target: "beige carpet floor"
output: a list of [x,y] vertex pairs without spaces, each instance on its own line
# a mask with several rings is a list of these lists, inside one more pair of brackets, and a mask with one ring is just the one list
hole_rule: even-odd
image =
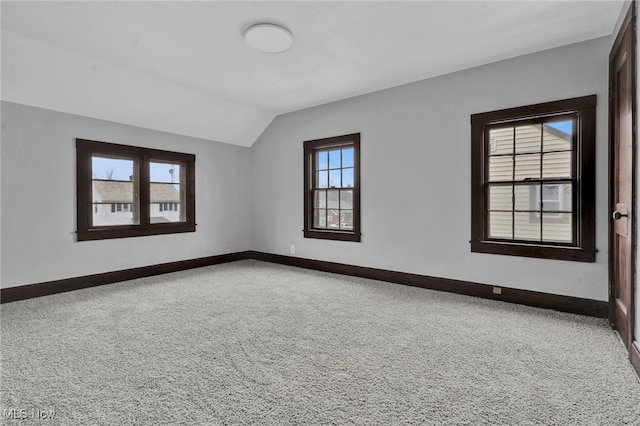
[[[1,404],[3,424],[120,425],[366,424],[465,425],[605,425],[640,424],[640,387],[617,337],[604,320],[363,279],[304,270],[255,261],[242,261],[1,305]],[[53,420],[10,420],[12,411],[16,416],[55,412]]]

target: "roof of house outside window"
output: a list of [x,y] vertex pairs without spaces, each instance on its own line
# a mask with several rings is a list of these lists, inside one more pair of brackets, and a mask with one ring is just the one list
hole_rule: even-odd
[[[133,203],[133,182],[129,181],[103,180],[93,180],[93,201],[97,202],[114,203]],[[151,183],[151,203],[167,202],[180,203],[180,194],[174,184],[166,183]]]

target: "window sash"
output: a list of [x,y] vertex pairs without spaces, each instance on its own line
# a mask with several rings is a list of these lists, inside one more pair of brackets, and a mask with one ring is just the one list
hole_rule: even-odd
[[[571,209],[567,211],[543,209],[544,204],[539,191],[544,186],[553,184],[558,185],[571,184],[571,193],[576,194],[577,181],[575,177],[576,173],[576,158],[577,136],[575,131],[577,119],[576,113],[552,115],[530,119],[511,120],[505,123],[484,126],[484,135],[485,147],[483,156],[484,166],[483,188],[484,196],[484,240],[531,244],[540,244],[572,247],[577,245],[577,212],[575,196],[571,201]],[[557,218],[565,214],[571,215],[570,226],[570,241],[556,241],[544,238],[544,224],[552,213]],[[568,142],[571,149],[550,149],[544,145],[550,135],[549,123],[560,121],[571,122],[572,131]],[[568,152],[568,178],[545,178],[545,156]],[[512,204],[510,210],[495,210],[489,204],[490,189],[497,186],[510,186],[512,190]],[[539,225],[539,239],[532,238],[525,239],[517,237],[518,213],[530,213],[531,218]],[[524,186],[532,188],[536,191],[535,199],[539,202],[533,208],[530,204],[528,209],[519,208],[516,204],[516,186]],[[511,238],[509,239],[504,232],[499,238],[492,234],[491,224],[496,222],[495,213],[511,213]],[[510,149],[508,138],[504,146],[507,152],[499,153],[497,147],[497,138],[491,137],[496,131],[507,137],[511,132]],[[518,145],[519,141],[527,140],[523,133],[528,128],[529,137],[534,137],[533,148],[524,148]],[[493,168],[500,180],[492,179],[491,159],[497,159],[503,164],[500,169]],[[527,168],[527,163],[520,159],[525,159],[533,165],[533,175]],[[519,166],[524,169],[526,173],[519,173]],[[498,170],[506,170],[508,174],[502,173]]]
[[[534,243],[564,247],[571,247],[576,245],[577,236],[577,228],[575,224],[578,218],[575,207],[576,179],[566,179],[564,180],[556,180],[551,184],[545,181],[525,182],[502,182],[485,184],[485,204],[486,208],[484,216],[485,222],[484,233],[486,241],[522,243],[530,244]],[[529,223],[537,226],[539,238],[525,239],[516,237],[517,233],[517,216],[524,213],[529,214]],[[509,215],[511,228],[510,237],[503,236],[497,236],[491,232],[491,221],[495,214]],[[509,188],[511,192],[510,208],[495,208],[491,206],[491,198],[490,194],[491,188]],[[559,187],[558,198],[553,201],[559,204],[559,208],[553,209],[544,207],[544,200],[540,199],[540,188],[547,185],[551,185]],[[569,223],[571,227],[570,232],[571,237],[569,241],[550,238],[550,230],[545,229],[545,223],[556,228],[560,225]],[[529,195],[527,200],[528,208],[524,208],[517,205],[515,188],[528,188],[526,194],[533,194],[533,198]],[[563,199],[564,185],[570,185],[572,198],[569,208],[563,208]],[[564,229],[560,229],[556,232],[563,233]]]

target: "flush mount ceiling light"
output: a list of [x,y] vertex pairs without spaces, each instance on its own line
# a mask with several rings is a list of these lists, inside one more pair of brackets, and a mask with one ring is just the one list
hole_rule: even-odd
[[251,26],[245,33],[245,42],[256,49],[266,53],[281,53],[287,51],[291,46],[293,42],[293,37],[290,31],[283,27],[273,24],[262,23]]

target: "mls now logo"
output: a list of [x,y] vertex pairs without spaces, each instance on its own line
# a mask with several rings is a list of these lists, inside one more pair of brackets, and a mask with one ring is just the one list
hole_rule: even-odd
[[9,409],[2,409],[1,413],[2,419],[23,420],[28,419],[51,420],[55,418],[56,412],[52,410],[26,409],[11,408]]
[[29,418],[28,417],[28,410],[26,409],[20,409],[13,408],[9,409],[2,409],[2,418],[7,419],[20,419],[20,420]]

